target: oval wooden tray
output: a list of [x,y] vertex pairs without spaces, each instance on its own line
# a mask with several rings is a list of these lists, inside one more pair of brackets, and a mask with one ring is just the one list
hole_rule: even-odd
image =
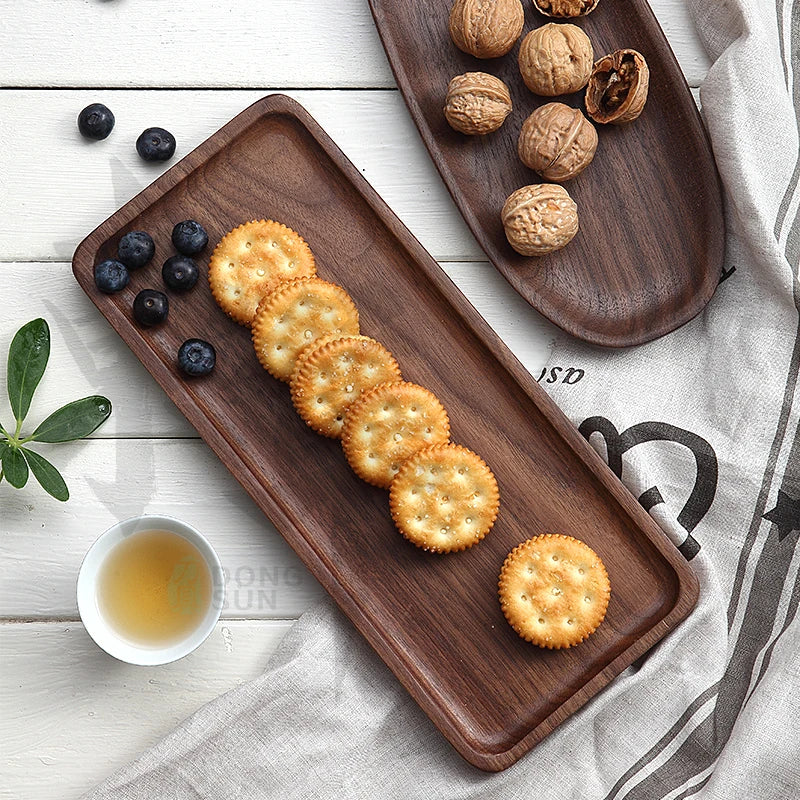
[[[580,232],[566,248],[541,258],[524,258],[508,246],[499,215],[506,196],[521,186],[544,181],[519,161],[516,142],[524,119],[539,105],[555,99],[583,109],[583,93],[557,98],[539,98],[526,89],[517,66],[519,43],[504,58],[480,60],[459,51],[449,38],[448,21],[451,0],[369,0],[373,16],[399,86],[431,157],[471,230],[492,263],[533,307],[572,335],[592,343],[615,347],[639,344],[666,334],[695,316],[710,299],[722,275],[724,248],[724,225],[719,180],[708,139],[686,81],[649,6],[642,0],[602,0],[593,14],[576,22],[591,38],[596,58],[625,46],[643,52],[651,70],[649,98],[641,117],[628,126],[598,125],[599,146],[592,164],[577,178],[564,184],[579,207]],[[466,71],[485,71],[502,78],[510,88],[514,109],[500,130],[485,137],[463,136],[449,127],[442,112],[448,81]],[[549,20],[524,0],[526,19],[523,35]]]
[[[274,95],[251,106],[108,219],[76,249],[73,272],[86,293],[457,750],[477,767],[497,771],[510,765],[682,620],[696,602],[697,582],[686,561],[443,272],[309,115],[289,98]],[[172,295],[168,323],[144,330],[131,319],[132,298],[144,287],[163,289],[159,267],[173,251],[169,235],[175,222],[191,217],[206,225],[212,244],[241,221],[262,217],[277,218],[303,234],[316,255],[320,275],[345,287],[359,307],[362,331],[384,342],[395,354],[406,378],[434,390],[450,413],[453,439],[479,452],[496,472],[503,502],[496,526],[483,542],[464,553],[434,557],[405,542],[392,525],[386,493],[359,480],[348,467],[338,442],[315,435],[294,412],[287,385],[272,378],[258,365],[247,330],[228,319],[215,304],[205,279],[187,295]],[[545,652],[522,641],[504,620],[496,595],[498,573],[508,551],[532,534],[553,530],[585,539],[604,559],[613,586],[606,620],[589,640],[570,650]],[[150,231],[156,242],[156,261],[132,274],[130,286],[115,296],[102,295],[93,284],[93,264],[114,254],[121,235],[134,228]],[[192,336],[211,340],[218,350],[218,366],[208,379],[188,380],[175,367],[179,343]]]

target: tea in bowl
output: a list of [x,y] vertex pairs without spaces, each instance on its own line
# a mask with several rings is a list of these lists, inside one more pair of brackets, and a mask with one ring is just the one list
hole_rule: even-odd
[[101,535],[86,554],[78,576],[77,593],[79,613],[88,633],[101,648],[119,660],[138,665],[157,665],[175,661],[196,649],[210,634],[219,618],[224,600],[224,575],[217,555],[206,539],[193,527],[174,518],[160,515],[145,515],[120,522]]

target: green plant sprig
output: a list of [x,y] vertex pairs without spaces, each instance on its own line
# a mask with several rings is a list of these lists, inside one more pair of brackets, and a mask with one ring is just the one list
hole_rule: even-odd
[[25,486],[31,472],[48,494],[61,501],[69,500],[69,491],[61,474],[48,460],[27,446],[30,442],[49,443],[60,443],[84,438],[96,430],[111,415],[112,407],[110,401],[103,396],[90,396],[70,403],[56,410],[29,435],[23,436],[22,427],[29,410],[34,393],[46,369],[50,352],[50,332],[46,321],[40,318],[27,323],[14,336],[9,351],[7,370],[7,387],[10,404],[16,422],[13,435],[0,423],[0,484],[5,479],[12,487],[20,489]]

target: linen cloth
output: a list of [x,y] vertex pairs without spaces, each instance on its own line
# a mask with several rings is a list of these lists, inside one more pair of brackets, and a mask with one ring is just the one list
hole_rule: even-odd
[[683,798],[783,800],[800,797],[800,574],[800,390],[800,281],[800,148],[797,143],[800,102],[800,0],[689,0],[697,28],[714,64],[701,91],[702,108],[725,189],[728,236],[724,279],[707,309],[689,324],[656,342],[624,351],[602,350],[561,336],[540,382],[689,558],[701,582],[701,600],[688,620],[514,766],[499,774],[486,774],[464,763],[330,600],[305,614],[285,638],[263,675],[203,708],[147,754],[86,796],[92,800],[131,798],[565,798]]

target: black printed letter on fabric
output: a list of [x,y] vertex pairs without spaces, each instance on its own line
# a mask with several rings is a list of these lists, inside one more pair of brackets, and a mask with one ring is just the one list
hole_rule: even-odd
[[[620,433],[608,419],[598,416],[587,418],[579,427],[579,431],[588,441],[593,433],[599,433],[605,441],[609,466],[618,478],[622,477],[622,457],[628,450],[642,443],[656,441],[674,442],[685,446],[693,453],[697,468],[695,481],[687,500],[677,517],[678,522],[687,532],[687,537],[678,548],[687,560],[691,560],[700,551],[700,545],[692,535],[693,531],[711,507],[716,493],[718,474],[718,465],[716,455],[710,444],[697,434],[666,423],[656,422],[645,422],[635,425]],[[657,486],[653,486],[640,495],[639,501],[646,511],[663,502],[663,498]]]

